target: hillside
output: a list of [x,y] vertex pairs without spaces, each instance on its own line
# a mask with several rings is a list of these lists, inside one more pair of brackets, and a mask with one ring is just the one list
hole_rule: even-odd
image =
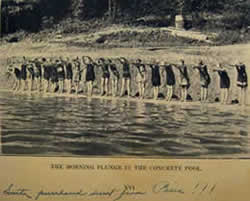
[[[212,32],[217,34],[216,43],[221,44],[232,44],[249,41],[250,11],[250,0],[221,0],[217,1],[177,0],[172,1],[168,0],[161,1],[155,0],[98,0],[60,0],[60,4],[55,0],[2,0],[2,18],[2,33],[9,38],[9,34],[15,34],[19,41],[25,36],[37,34],[42,40],[47,38],[51,32],[63,34],[78,34],[100,32],[105,28],[108,29],[114,25],[129,27],[165,28],[171,26],[175,26],[175,15],[182,14],[184,18],[184,27],[189,30],[202,32],[204,34]],[[139,34],[138,39],[141,39]],[[25,33],[25,35],[20,34]]]

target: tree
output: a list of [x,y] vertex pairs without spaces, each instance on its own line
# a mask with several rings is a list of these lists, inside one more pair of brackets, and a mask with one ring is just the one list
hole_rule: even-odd
[[108,10],[110,22],[111,20],[112,22],[116,20],[118,7],[118,0],[108,0]]

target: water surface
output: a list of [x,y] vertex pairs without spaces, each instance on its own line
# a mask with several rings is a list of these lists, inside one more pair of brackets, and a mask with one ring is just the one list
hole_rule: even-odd
[[0,92],[0,113],[1,135],[1,154],[55,156],[109,156],[168,157],[194,158],[192,157],[206,158],[221,157],[232,158],[239,157],[250,158],[250,143],[248,133],[250,129],[250,122],[249,111],[238,106],[221,108],[217,106],[195,105],[162,105],[150,104],[117,100],[108,100],[79,98],[59,97],[48,97],[21,95],[15,95],[11,93],[4,92]]

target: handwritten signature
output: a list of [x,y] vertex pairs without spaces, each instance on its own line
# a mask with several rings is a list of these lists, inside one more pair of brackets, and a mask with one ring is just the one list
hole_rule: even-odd
[[[127,197],[133,197],[141,198],[150,194],[167,194],[167,193],[183,195],[187,193],[182,186],[176,183],[166,181],[164,182],[160,182],[156,184],[153,184],[151,188],[147,190],[139,190],[138,186],[132,185],[124,185],[120,187],[112,187],[108,190],[105,191],[96,189],[90,190],[84,190],[82,189],[74,191],[68,191],[64,189],[61,189],[57,191],[53,191],[49,190],[41,189],[38,191],[34,191],[31,189],[21,187],[15,184],[11,184],[7,186],[4,190],[0,191],[0,196],[11,196],[22,197],[29,200],[39,200],[45,197],[65,197],[72,198],[81,197],[98,198],[96,197],[108,198],[112,201],[116,201],[121,200]],[[206,184],[204,185],[200,184],[196,184],[190,193],[193,194],[210,193],[210,194],[214,192],[216,188],[216,185],[212,185]]]

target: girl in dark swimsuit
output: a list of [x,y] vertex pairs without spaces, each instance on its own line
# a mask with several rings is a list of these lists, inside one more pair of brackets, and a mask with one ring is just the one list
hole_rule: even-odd
[[176,66],[180,73],[180,78],[181,94],[181,101],[186,102],[187,99],[188,89],[190,86],[190,82],[188,74],[187,67],[185,64],[184,60],[181,60],[180,63],[180,65]]
[[131,86],[130,85],[131,81],[131,77],[130,68],[128,61],[124,58],[123,57],[119,59],[119,60],[122,65],[123,69],[122,84],[121,88],[121,92],[120,96],[122,97],[124,94],[125,90],[125,86],[126,84],[127,88],[128,97],[130,97]]
[[105,60],[104,58],[99,58],[101,59],[98,59],[97,63],[100,68],[101,66],[102,71],[101,84],[101,96],[108,96],[109,92],[109,80],[110,78],[109,65]]
[[14,87],[13,85],[13,90],[16,91],[18,91],[20,89],[21,83],[21,71],[17,68],[19,67],[15,67],[14,69],[14,73],[16,80]]
[[33,90],[34,80],[35,75],[34,72],[34,65],[30,60],[29,63],[27,65],[27,80],[28,90],[31,94],[32,88]]
[[75,89],[75,93],[78,94],[80,86],[81,78],[81,62],[79,58],[77,57],[78,58],[74,59],[73,64],[73,80]]
[[52,93],[56,92],[56,90],[58,87],[58,79],[57,68],[57,64],[56,62],[58,61],[54,61],[52,58],[50,61],[51,78],[51,82],[52,86],[50,87],[52,87],[51,91]]
[[160,69],[159,62],[156,62],[156,64],[149,65],[152,71],[152,84],[154,92],[154,99],[157,100],[158,98],[159,92],[159,88],[161,84]]
[[56,65],[58,80],[59,84],[59,88],[58,92],[61,93],[65,92],[64,91],[64,86],[65,82],[64,84],[65,78],[65,68],[67,67],[65,67],[63,59],[61,58],[62,59],[58,60]]
[[87,92],[88,96],[92,96],[93,92],[93,81],[94,83],[96,76],[95,78],[94,64],[93,60],[89,57],[85,56],[87,57],[83,57],[83,61],[86,66],[86,76],[87,88]]
[[41,63],[37,57],[34,61],[34,79],[36,87],[37,90],[40,91],[41,91],[42,85],[42,67]]
[[72,63],[69,58],[67,58],[65,63],[66,67],[66,77],[65,82],[67,93],[69,94],[71,93],[72,85],[73,74]]
[[51,71],[51,67],[48,61],[44,58],[42,60],[43,64],[42,65],[42,74],[43,82],[42,82],[44,93],[45,93],[49,92],[51,83],[51,76],[52,72]]
[[169,103],[172,100],[173,92],[175,84],[176,83],[175,76],[172,66],[172,64],[168,64],[167,62],[162,62],[161,66],[162,66],[165,71],[166,75],[166,82],[167,90],[166,99]]
[[246,103],[246,96],[248,84],[248,77],[246,72],[246,68],[245,64],[244,64],[241,62],[235,62],[237,63],[233,66],[236,68],[237,72],[237,85],[239,89],[239,93],[238,98],[239,96],[239,102],[241,105],[245,105]]
[[26,58],[23,58],[23,64],[21,66],[21,91],[25,91],[27,83],[27,63]]
[[118,90],[118,82],[120,78],[120,74],[118,70],[117,69],[116,65],[113,63],[111,59],[108,59],[107,61],[109,65],[111,76],[112,95],[114,98],[117,94]]
[[12,65],[9,65],[7,74],[9,75],[8,77],[9,79],[9,76],[14,76],[14,83],[12,89],[15,92],[19,90],[21,85],[21,71],[17,68],[19,67],[15,67],[14,68],[15,64],[10,64]]
[[139,95],[140,99],[144,99],[146,83],[147,78],[146,77],[147,73],[145,65],[143,64],[142,63],[141,59],[137,59],[136,63],[133,65],[135,66],[137,71],[136,80],[139,92]]
[[197,66],[193,67],[193,69],[197,69],[200,75],[201,94],[201,102],[205,102],[207,100],[208,96],[208,87],[211,81],[211,79],[207,69],[207,66],[203,64],[203,63],[202,59]]
[[228,100],[229,91],[230,85],[230,79],[227,72],[223,67],[222,64],[218,64],[218,69],[212,70],[215,72],[217,72],[220,78],[220,82],[221,96],[221,104],[227,104]]

